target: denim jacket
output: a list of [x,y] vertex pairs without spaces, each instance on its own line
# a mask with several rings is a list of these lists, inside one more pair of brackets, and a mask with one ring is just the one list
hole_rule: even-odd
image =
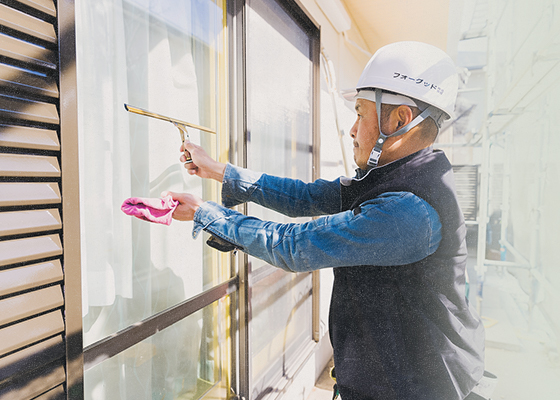
[[[395,192],[385,193],[372,200],[365,201],[357,209],[340,212],[340,179],[333,181],[319,180],[309,183],[257,173],[228,164],[225,171],[222,190],[222,206],[209,201],[201,205],[194,215],[193,238],[197,237],[202,229],[225,240],[246,253],[259,258],[270,264],[288,271],[303,272],[332,267],[371,265],[395,266],[409,264],[423,259],[435,252],[441,240],[441,224],[437,213],[428,203],[410,192]],[[249,201],[292,217],[317,216],[322,217],[302,223],[276,223],[245,215],[228,208]]]

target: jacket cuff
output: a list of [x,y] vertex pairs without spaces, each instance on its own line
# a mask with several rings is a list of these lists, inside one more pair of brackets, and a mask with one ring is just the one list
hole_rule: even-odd
[[251,171],[228,163],[224,172],[224,177],[222,181],[222,202],[223,206],[229,208],[248,201],[251,194],[257,187],[255,184],[261,177],[262,173]]
[[225,218],[234,212],[216,203],[211,201],[207,201],[202,204],[197,210],[194,215],[193,220],[193,230],[192,235],[195,240],[199,236],[200,231],[205,229],[214,222],[222,218]]

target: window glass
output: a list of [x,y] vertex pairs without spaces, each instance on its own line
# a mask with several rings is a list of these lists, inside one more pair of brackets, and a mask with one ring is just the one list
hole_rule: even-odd
[[175,324],[86,371],[84,378],[84,391],[86,400],[130,400],[173,399],[190,400],[199,399],[208,392],[222,393],[222,396],[210,398],[224,398],[225,384],[220,383],[224,373],[223,365],[226,352],[224,345],[227,341],[224,315],[230,299],[224,298],[204,308]]
[[[247,161],[249,169],[309,181],[312,177],[312,106],[312,79],[311,42],[309,37],[284,9],[273,0],[249,0],[247,14]],[[255,258],[250,257],[250,267],[253,284],[250,297],[252,317],[250,322],[252,375],[252,398],[258,398],[275,386],[301,353],[302,346],[308,345],[312,335],[311,274],[293,274],[278,270]],[[253,204],[248,204],[248,213],[262,219],[280,222],[299,222]]]
[[276,269],[274,273],[257,282],[252,288],[252,300],[251,304],[252,316],[251,328],[252,336],[252,364],[253,398],[257,398],[271,386],[277,383],[286,374],[286,370],[297,361],[302,354],[301,350],[308,344],[311,337],[312,298],[311,296],[312,282],[309,274],[292,274]]
[[[102,0],[90,1],[80,0],[76,5],[78,96],[80,155],[80,178],[84,337],[86,346],[203,291],[228,277],[219,274],[215,255],[202,240],[192,240],[192,224],[175,221],[169,226],[150,223],[124,214],[120,209],[122,202],[129,197],[159,198],[162,191],[189,192],[208,200],[218,200],[217,185],[189,176],[179,161],[180,134],[171,123],[125,112],[123,104],[127,103],[157,113],[214,129],[219,125],[220,113],[218,106],[218,78],[224,45],[224,0]],[[189,133],[191,140],[204,146],[213,157],[217,154],[216,136],[190,129]]]
[[[311,113],[312,63],[310,59],[310,38],[274,0],[250,0],[247,19],[247,76],[248,98],[247,102],[248,124],[247,141],[248,167],[252,170],[310,181],[312,168],[312,117]],[[275,212],[249,203],[250,214],[264,219],[282,222],[294,221]],[[252,268],[256,269],[264,265],[262,261],[253,259]]]

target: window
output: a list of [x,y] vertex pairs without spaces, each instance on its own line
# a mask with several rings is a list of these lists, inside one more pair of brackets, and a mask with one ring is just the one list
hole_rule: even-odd
[[[153,224],[123,214],[119,207],[129,197],[159,197],[163,190],[194,193],[206,200],[220,201],[220,185],[190,176],[179,162],[180,134],[173,124],[125,112],[124,103],[216,130],[216,135],[189,130],[191,140],[200,144],[215,158],[226,161],[237,152],[247,154],[248,168],[306,180],[314,179],[312,147],[316,113],[314,102],[318,64],[318,29],[295,10],[273,0],[231,1],[226,12],[226,0],[79,0],[76,7],[81,254],[84,352],[84,390],[86,399],[166,398],[171,399],[225,398],[231,389],[248,398],[259,397],[268,387],[280,388],[288,366],[298,366],[304,349],[312,346],[312,274],[289,274],[250,258],[249,295],[237,289],[248,281],[232,275],[232,257],[206,246],[205,241],[191,239],[192,224],[175,222],[168,226]],[[251,205],[247,211],[262,218],[288,222],[287,218]],[[240,79],[242,70],[247,72],[245,80],[233,81],[231,88],[243,89],[230,94],[227,70]],[[237,126],[247,125],[247,141],[236,144]],[[248,332],[252,351],[245,354],[241,344]],[[228,61],[226,49],[247,52]],[[249,303],[253,317],[248,324],[242,317]],[[237,114],[231,131],[227,111]],[[247,25],[237,23],[239,15],[246,16]],[[240,264],[244,278],[248,266]],[[226,31],[231,34],[232,42],[226,42]],[[239,342],[232,340],[238,328]]]
[[[227,262],[218,262],[221,256],[204,244],[204,240],[193,240],[191,236],[192,224],[175,222],[168,226],[153,224],[125,215],[119,208],[128,197],[160,197],[161,191],[190,192],[208,200],[219,200],[218,185],[190,176],[179,162],[180,135],[173,124],[125,112],[125,103],[216,130],[220,136],[227,116],[221,101],[225,90],[225,0],[101,0],[93,2],[82,0],[76,4],[78,103],[79,120],[83,328],[84,346],[94,347],[115,333],[126,329],[216,286],[231,277]],[[225,335],[225,308],[216,305],[202,310],[92,368],[86,366],[85,381],[86,398],[104,399],[133,398],[195,398],[225,376],[220,372],[225,352],[218,349],[219,337]],[[204,146],[214,158],[219,153],[220,139],[215,135],[189,129],[190,139]]]
[[[312,181],[313,105],[313,36],[295,19],[295,15],[289,12],[273,0],[249,0],[247,10],[247,164],[249,169],[308,181]],[[291,274],[267,265],[263,261],[250,257],[250,280],[252,284],[249,302],[251,310],[250,334],[251,340],[251,398],[258,398],[277,386],[282,379],[288,378],[287,371],[305,351],[301,351],[312,342],[312,274]],[[248,214],[267,220],[290,222],[294,220],[253,204],[248,204]]]
[[218,322],[224,320],[226,307],[229,299],[222,299],[188,316],[180,321],[86,371],[85,378],[85,398],[94,400],[103,399],[113,400],[144,399],[169,399],[194,400],[200,398],[213,389],[223,396],[211,398],[224,398],[225,384],[220,385],[222,379],[226,379],[221,363],[223,363],[220,342],[224,344],[226,337],[225,324]]

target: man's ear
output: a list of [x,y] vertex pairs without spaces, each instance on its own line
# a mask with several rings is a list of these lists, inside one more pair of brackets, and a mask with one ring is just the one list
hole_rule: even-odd
[[400,105],[394,110],[395,118],[396,118],[397,130],[411,122],[414,118],[414,115],[412,110],[409,106],[405,105]]

